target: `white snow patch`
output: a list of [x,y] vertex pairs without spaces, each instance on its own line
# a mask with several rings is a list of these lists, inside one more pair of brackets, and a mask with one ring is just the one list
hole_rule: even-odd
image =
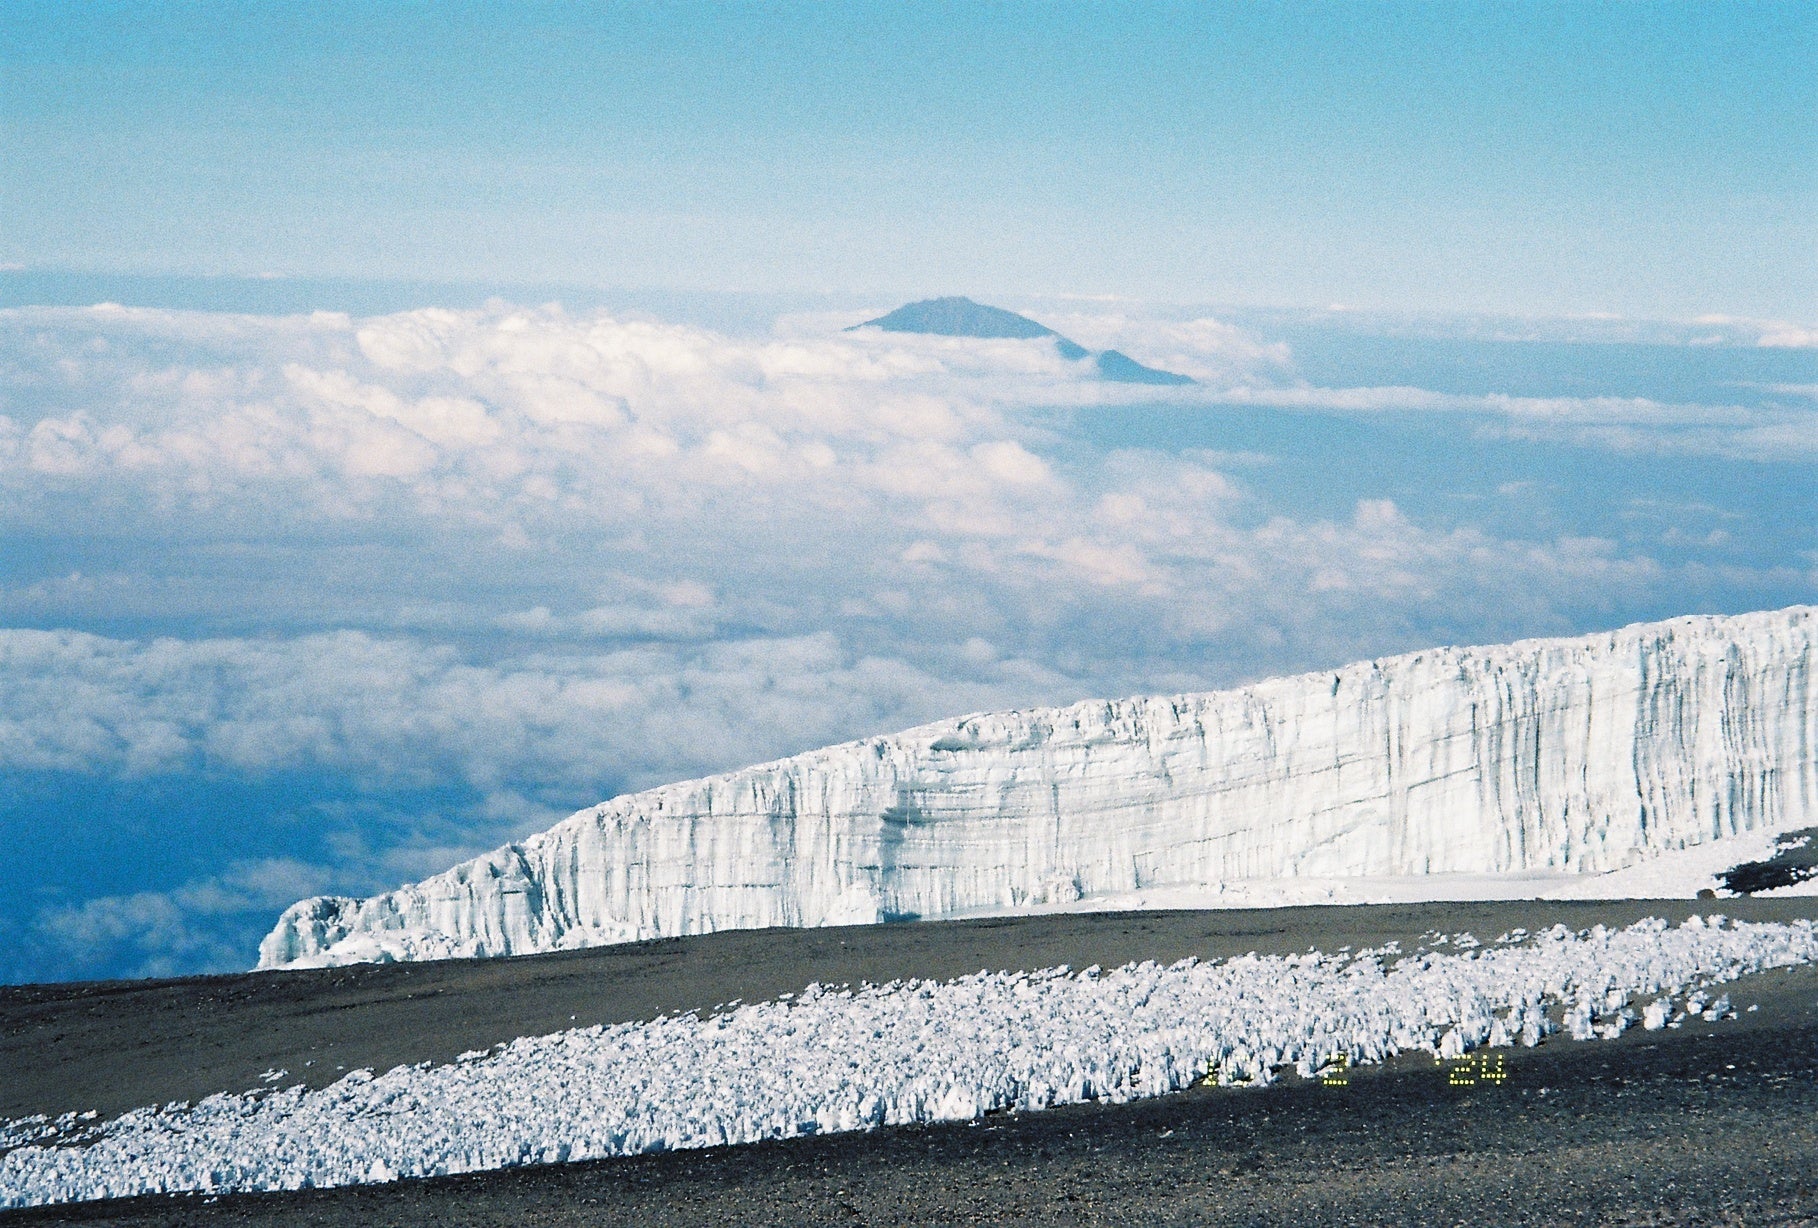
[[[1508,874],[1443,874],[1239,879],[1208,884],[1148,888],[1142,891],[1104,895],[1061,904],[1033,906],[1019,911],[1030,913],[1178,909],[1235,909],[1480,900],[1520,900],[1571,897],[1554,895],[1588,878],[1557,871]],[[961,917],[997,915],[992,909],[976,909],[959,913]]]
[[1818,896],[1818,877],[1784,886],[1753,892],[1752,896],[1756,898],[1781,898]]
[[[1446,901],[1647,899],[1692,899],[1707,888],[1727,897],[1717,875],[1734,866],[1771,857],[1782,839],[1773,831],[1756,830],[1654,855],[1634,866],[1599,874],[1577,874],[1555,871],[1490,874],[1435,873],[1408,875],[1240,879],[1203,885],[1172,886],[1029,907],[1019,911],[1032,913],[1169,909],[1243,909],[1332,905],[1389,904]],[[1756,896],[1818,896],[1818,878],[1787,887],[1751,893]],[[961,910],[958,917],[996,916],[997,909]]]
[[1757,830],[1662,853],[1638,864],[1600,875],[1577,877],[1548,891],[1542,899],[1688,899],[1707,889],[1729,895],[1716,876],[1739,864],[1771,858],[1777,846],[1775,832]]
[[[850,991],[820,988],[703,1019],[693,1014],[523,1039],[443,1065],[354,1072],[331,1086],[216,1094],[198,1103],[139,1108],[97,1128],[86,1146],[48,1145],[73,1118],[1,1123],[0,1207],[161,1192],[289,1189],[338,1185],[981,1116],[990,1111],[1161,1095],[1208,1077],[1222,1084],[1265,1085],[1288,1066],[1309,1077],[1343,1056],[1354,1066],[1414,1049],[1451,1056],[1488,1044],[1536,1043],[1553,1028],[1547,1008],[1561,1009],[1573,1037],[1615,1037],[1635,1018],[1631,996],[1666,998],[1768,968],[1818,961],[1818,933],[1811,922],[1752,924],[1694,917],[1676,929],[1655,918],[1618,931],[1553,929],[1519,943],[1394,958],[1395,947],[1344,955],[1246,956],[1228,961],[972,975],[949,983],[907,982]],[[1730,1015],[1727,996],[1709,1004],[1702,989],[1689,995],[1686,1011]]]

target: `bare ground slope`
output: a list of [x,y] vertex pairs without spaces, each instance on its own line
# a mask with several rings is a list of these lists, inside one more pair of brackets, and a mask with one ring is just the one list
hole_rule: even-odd
[[[1731,986],[1741,1019],[1583,1044],[1556,1038],[1536,1049],[1505,1051],[1500,1082],[1412,1057],[1353,1073],[1346,1087],[1292,1081],[1269,1090],[1201,1089],[1149,1102],[994,1117],[980,1124],[915,1128],[301,1194],[137,1200],[0,1214],[5,1223],[618,1224],[935,1224],[1818,1223],[1818,969],[1769,973]],[[1432,929],[1492,938],[1513,927],[1620,925],[1651,914],[1677,921],[1693,911],[1769,921],[1818,915],[1818,900],[1590,903],[1506,902],[1224,912],[1090,914],[831,930],[733,933],[562,955],[117,984],[0,989],[0,1117],[94,1106],[104,1111],[252,1085],[274,1065],[325,1084],[344,1068],[446,1058],[514,1036],[776,996],[808,983],[954,976],[977,970],[1379,945],[1394,938],[1410,949]]]

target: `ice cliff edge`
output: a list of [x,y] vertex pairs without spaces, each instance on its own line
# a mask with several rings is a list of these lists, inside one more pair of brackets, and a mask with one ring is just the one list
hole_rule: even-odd
[[292,905],[261,945],[260,967],[527,953],[734,928],[834,924],[1029,908],[1155,888],[1277,877],[1609,870],[1728,834],[1818,823],[1818,680],[1810,666],[1818,609],[1803,607],[1729,617],[1687,617],[1589,636],[1477,648],[1441,648],[1217,692],[968,716],[609,800],[528,839],[368,900],[321,896]]

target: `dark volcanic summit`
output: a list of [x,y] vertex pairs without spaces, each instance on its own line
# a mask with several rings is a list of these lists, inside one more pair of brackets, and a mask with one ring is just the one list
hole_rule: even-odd
[[[1029,339],[1060,336],[1053,330],[1017,313],[975,302],[966,297],[950,296],[911,303],[856,327],[877,327],[886,331],[981,338]],[[1088,351],[1068,341],[1065,345],[1079,352],[1068,357],[1083,357]]]
[[[958,295],[910,303],[878,318],[852,327],[876,327],[886,331],[945,336],[997,339],[1028,339],[1053,338],[1062,357],[1071,361],[1087,357],[1091,351],[1032,319],[1007,310],[978,303]],[[1177,386],[1194,384],[1191,377],[1146,366],[1113,349],[1097,355],[1095,362],[1100,378],[1114,382]]]

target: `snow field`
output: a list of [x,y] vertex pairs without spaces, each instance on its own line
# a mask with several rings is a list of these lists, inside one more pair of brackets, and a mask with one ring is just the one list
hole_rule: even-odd
[[[1343,1055],[1352,1066],[1417,1049],[1448,1058],[1484,1045],[1533,1044],[1557,1028],[1547,1011],[1564,1015],[1566,1033],[1580,1039],[1617,1036],[1638,1018],[1632,1000],[1649,996],[1643,1026],[1672,1026],[1690,1013],[1734,1018],[1725,998],[1708,1007],[1704,988],[1764,969],[1818,962],[1818,935],[1811,922],[1753,924],[1695,917],[1676,929],[1655,918],[1621,930],[1551,931],[1485,945],[1460,935],[1449,952],[1247,956],[1222,962],[977,974],[946,983],[906,982],[844,991],[811,986],[801,994],[701,1018],[692,1014],[517,1040],[445,1065],[354,1072],[326,1089],[261,1089],[133,1111],[98,1126],[72,1115],[1,1122],[0,1207],[164,1192],[291,1189],[359,1183],[944,1120],[1093,1100],[1117,1102],[1179,1090],[1204,1077],[1221,1084],[1267,1085],[1286,1066],[1308,1077]],[[1671,1019],[1666,1002],[1689,993],[1684,1009]]]

